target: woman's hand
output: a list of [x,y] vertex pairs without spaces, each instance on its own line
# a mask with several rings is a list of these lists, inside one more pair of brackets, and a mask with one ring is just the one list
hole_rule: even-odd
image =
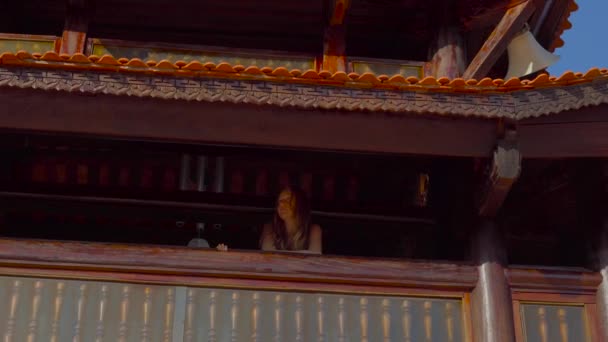
[[222,243],[221,243],[217,245],[216,248],[219,251],[226,251],[228,250],[228,246]]

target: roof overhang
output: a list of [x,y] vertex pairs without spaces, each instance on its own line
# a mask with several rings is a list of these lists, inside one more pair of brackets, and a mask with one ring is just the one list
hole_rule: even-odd
[[[0,114],[0,128],[83,134],[96,136],[222,144],[266,146],[288,148],[472,157],[488,157],[496,144],[500,123],[506,121],[517,126],[522,157],[608,156],[608,138],[598,130],[608,107],[608,70],[593,69],[585,74],[567,73],[558,78],[542,75],[533,81],[493,80],[400,79],[371,75],[326,74],[309,71],[286,75],[284,70],[225,70],[226,65],[194,71],[178,66],[157,65],[133,68],[128,60],[105,65],[99,61],[76,62],[64,56],[49,61],[40,56],[24,60],[13,58],[6,64],[6,54],[0,57],[0,98],[3,104]],[[591,137],[577,127],[576,132],[567,129],[577,122],[576,115],[591,116],[598,124],[584,123]],[[556,114],[564,112],[569,120],[555,125]],[[559,125],[561,130],[558,135],[552,133]],[[578,138],[568,139],[574,132]],[[561,150],[554,147],[565,144]]]
[[208,102],[225,102],[316,109],[350,111],[367,111],[409,114],[417,113],[461,117],[500,118],[515,120],[541,116],[608,102],[608,70],[592,69],[585,74],[566,73],[559,78],[542,75],[531,81],[514,79],[506,81],[498,79],[466,80],[427,77],[421,80],[414,77],[364,75],[295,70],[250,67],[241,70],[225,63],[215,66],[171,63],[166,60],[151,66],[136,60],[117,61],[108,56],[98,59],[78,55],[61,57],[50,52],[42,56],[4,54],[0,56],[0,87],[28,88],[69,92]]

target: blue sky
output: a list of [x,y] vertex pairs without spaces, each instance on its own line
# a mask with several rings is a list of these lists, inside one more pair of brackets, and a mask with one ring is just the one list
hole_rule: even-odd
[[561,57],[560,61],[548,69],[550,74],[560,76],[565,70],[579,71],[583,72],[592,67],[608,68],[608,0],[575,0],[579,7],[579,9],[571,14],[570,19],[573,27],[563,33],[562,38],[566,44],[562,47],[557,49],[553,52]]

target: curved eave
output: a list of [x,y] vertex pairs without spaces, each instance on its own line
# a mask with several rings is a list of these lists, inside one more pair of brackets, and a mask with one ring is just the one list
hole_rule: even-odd
[[578,6],[575,0],[569,0],[567,6],[555,32],[554,38],[552,40],[549,46],[548,50],[552,52],[556,49],[564,46],[564,42],[561,37],[566,30],[572,28],[572,24],[569,19],[570,15],[574,12],[578,10]]
[[506,81],[499,79],[466,80],[428,77],[421,79],[411,77],[375,75],[367,73],[363,75],[295,70],[234,66],[224,63],[219,65],[162,61],[145,63],[140,60],[115,59],[110,56],[59,55],[51,52],[36,56],[22,52],[15,54],[5,53],[0,56],[0,87],[28,88],[78,93],[156,98],[168,100],[239,103],[308,109],[410,113],[463,117],[522,119],[552,114],[608,102],[608,70],[595,68],[583,73],[566,72],[560,77],[541,75],[531,81],[514,78]]

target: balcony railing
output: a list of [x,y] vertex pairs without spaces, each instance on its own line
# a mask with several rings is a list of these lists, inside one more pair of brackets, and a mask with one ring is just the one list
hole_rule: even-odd
[[463,329],[463,307],[461,299],[427,298],[373,295],[347,295],[285,291],[265,291],[245,289],[229,289],[141,284],[117,282],[12,277],[0,277],[0,303],[7,309],[0,313],[0,331],[7,341],[22,341],[50,336],[51,341],[79,340],[84,341],[388,341],[396,340],[425,341],[463,341],[465,337]]
[[469,305],[467,292],[476,282],[476,271],[472,265],[443,264],[274,253],[202,250],[180,248],[69,242],[60,242],[2,239],[0,243],[0,295],[0,305],[6,308],[0,315],[0,332],[9,342],[50,336],[50,340],[123,341],[383,341],[399,340],[422,341],[428,340],[461,341],[469,339],[468,317]]
[[[192,249],[180,247],[8,239],[0,239],[0,306],[0,333],[6,341],[46,339],[53,341],[391,341],[470,341],[484,322],[472,322],[471,310],[485,310],[469,299],[478,282],[477,266],[464,263],[434,262],[243,251],[220,252],[208,249]],[[597,273],[582,269],[511,267],[505,273],[513,298],[514,328],[518,341],[572,340],[599,341],[596,291],[602,277]]]

